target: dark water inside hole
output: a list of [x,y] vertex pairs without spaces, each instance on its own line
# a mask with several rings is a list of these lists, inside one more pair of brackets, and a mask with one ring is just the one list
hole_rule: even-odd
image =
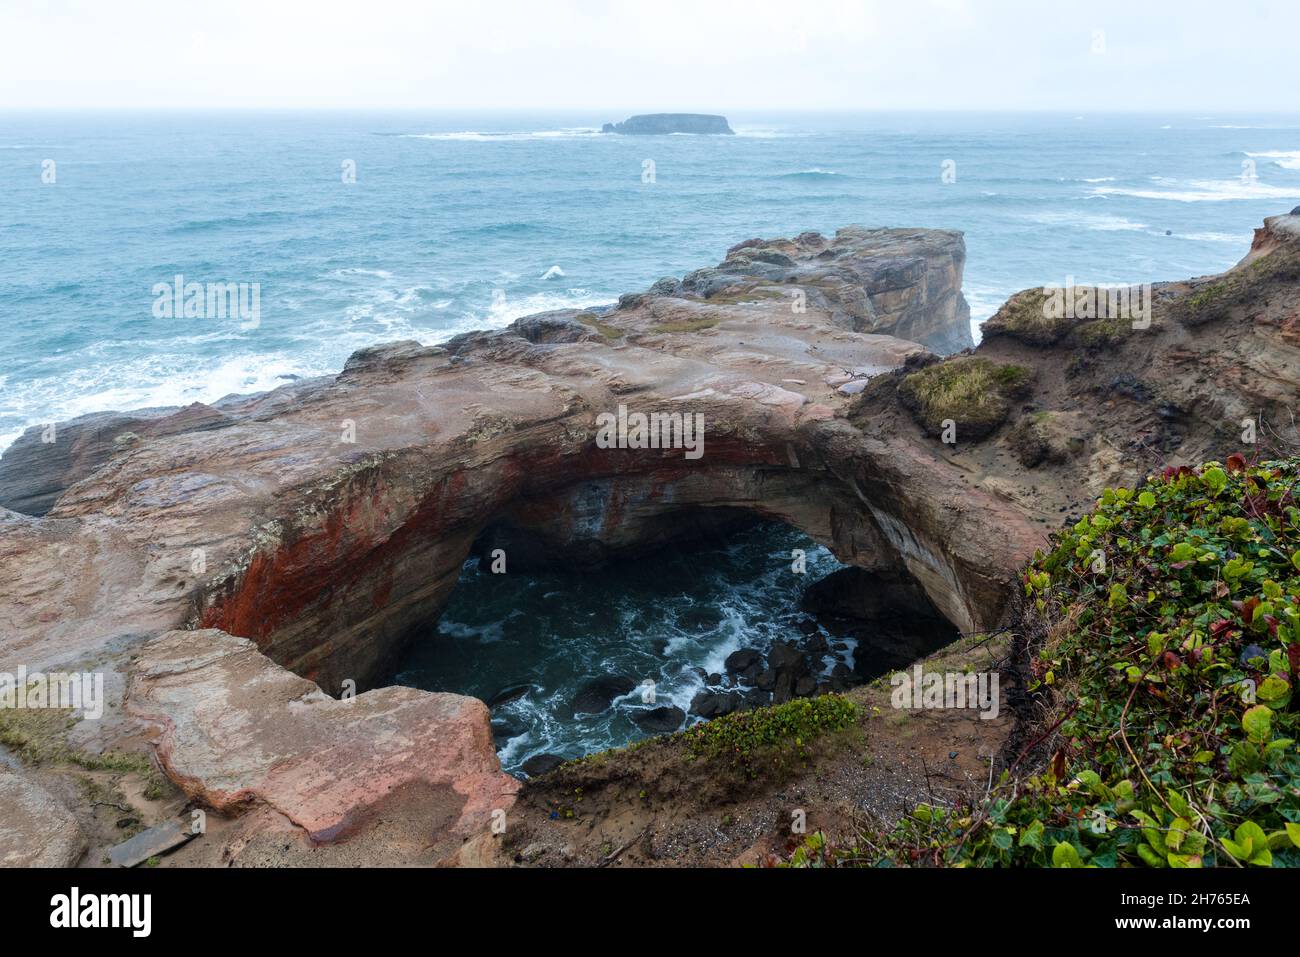
[[[475,560],[468,561],[445,613],[430,633],[414,642],[397,670],[396,683],[433,691],[455,692],[490,700],[502,690],[527,683],[530,693],[492,709],[503,767],[512,772],[531,756],[549,752],[570,758],[629,743],[647,735],[630,718],[645,708],[640,687],[614,701],[605,713],[572,715],[571,704],[580,687],[593,679],[618,675],[638,684],[655,681],[655,706],[675,705],[685,711],[705,683],[698,670],[718,674],[731,651],[750,647],[765,651],[776,640],[802,640],[800,598],[807,585],[842,567],[828,550],[784,525],[760,525],[729,535],[725,542],[668,548],[644,558],[614,564],[597,570],[493,574]],[[839,660],[852,667],[855,642],[847,640],[848,650],[825,660],[826,672]],[[804,549],[807,557],[806,575],[793,573],[791,550]]]

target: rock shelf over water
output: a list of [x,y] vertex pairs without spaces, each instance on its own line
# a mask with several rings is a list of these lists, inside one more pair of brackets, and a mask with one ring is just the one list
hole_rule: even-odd
[[[0,668],[104,673],[106,717],[57,728],[61,748],[153,759],[176,787],[217,815],[241,813],[220,836],[222,860],[316,860],[332,844],[351,860],[393,863],[450,858],[513,802],[519,784],[499,771],[486,705],[461,695],[379,687],[408,640],[437,619],[474,547],[501,547],[520,570],[550,561],[589,566],[639,554],[747,514],[789,523],[906,596],[921,595],[960,632],[994,630],[1004,621],[1026,559],[1106,485],[1132,484],[1162,465],[1199,462],[1238,450],[1243,419],[1257,420],[1263,443],[1294,442],[1295,383],[1300,380],[1300,216],[1269,218],[1242,264],[1221,276],[1156,285],[1151,320],[1140,327],[1111,318],[1062,323],[1045,318],[1040,289],[1016,295],[988,323],[973,355],[961,278],[966,250],[959,232],[859,229],[737,244],[719,266],[664,280],[603,310],[551,312],[433,346],[398,341],[356,352],[340,373],[206,406],[85,418],[58,426],[53,447],[33,428],[0,458],[0,507],[0,534]],[[692,461],[673,448],[599,448],[596,417],[624,405],[639,411],[704,415],[707,454]],[[46,778],[25,765],[0,790],[0,820],[26,821],[0,859],[42,846]],[[851,587],[821,596],[836,607],[860,605]],[[68,808],[84,823],[94,812],[69,793]],[[74,863],[82,845],[72,840],[57,853]],[[956,419],[956,444],[941,440],[946,420]]]

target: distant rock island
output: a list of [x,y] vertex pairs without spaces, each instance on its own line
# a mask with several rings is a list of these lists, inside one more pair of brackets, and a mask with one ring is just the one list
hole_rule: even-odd
[[631,135],[661,135],[678,133],[693,134],[716,134],[735,135],[725,117],[717,115],[678,113],[665,113],[633,116],[624,122],[615,124],[605,123],[601,132]]

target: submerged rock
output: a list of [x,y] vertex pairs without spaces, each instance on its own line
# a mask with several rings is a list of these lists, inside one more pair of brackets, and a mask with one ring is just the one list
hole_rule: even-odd
[[545,753],[531,757],[522,763],[521,770],[530,777],[536,777],[546,774],[565,763],[566,759],[558,755]]
[[487,702],[489,708],[493,708],[525,696],[533,690],[532,684],[525,683],[504,688],[491,697]]
[[668,733],[678,730],[686,719],[686,713],[680,708],[673,706],[662,706],[646,711],[637,712],[632,715],[632,719],[642,730],[653,733]]
[[599,713],[608,709],[615,698],[628,694],[637,686],[632,679],[621,676],[607,676],[592,680],[581,687],[573,699],[572,710],[575,715],[586,713]]
[[527,732],[527,727],[522,720],[509,716],[492,719],[491,726],[494,740],[499,743],[521,735]]

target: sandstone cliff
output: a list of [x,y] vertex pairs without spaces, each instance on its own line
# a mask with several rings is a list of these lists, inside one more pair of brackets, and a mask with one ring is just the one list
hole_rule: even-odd
[[[469,698],[374,688],[412,633],[437,618],[474,543],[501,540],[511,553],[596,563],[687,536],[707,522],[755,515],[792,524],[832,548],[843,561],[920,591],[962,632],[997,627],[1021,565],[1047,533],[1104,483],[1130,481],[1161,464],[1201,458],[1233,441],[1252,416],[1268,442],[1290,441],[1300,354],[1297,330],[1297,218],[1275,217],[1259,233],[1250,259],[1222,277],[1158,286],[1151,324],[1046,323],[1032,292],[1013,298],[991,324],[978,351],[939,359],[969,343],[968,311],[959,291],[964,250],[959,234],[920,230],[858,230],[738,244],[718,267],[659,282],[608,310],[551,313],[433,347],[400,342],[357,352],[339,375],[185,410],[85,421],[60,428],[52,450],[31,433],[0,460],[0,499],[46,515],[0,510],[0,651],[5,665],[106,671],[111,701],[106,719],[76,724],[68,744],[87,751],[151,749],[169,778],[192,799],[240,818],[245,849],[251,826],[323,840],[370,833],[377,809],[405,801],[415,820],[437,805],[440,837],[409,859],[400,841],[384,860],[436,859],[510,803],[515,783],[499,772],[483,707]],[[599,448],[597,417],[619,409],[704,416],[704,455],[693,461],[679,448]],[[426,731],[444,729],[435,764],[414,760]],[[363,693],[349,705],[326,697],[354,687]],[[956,421],[956,445],[943,442],[943,421]]]

